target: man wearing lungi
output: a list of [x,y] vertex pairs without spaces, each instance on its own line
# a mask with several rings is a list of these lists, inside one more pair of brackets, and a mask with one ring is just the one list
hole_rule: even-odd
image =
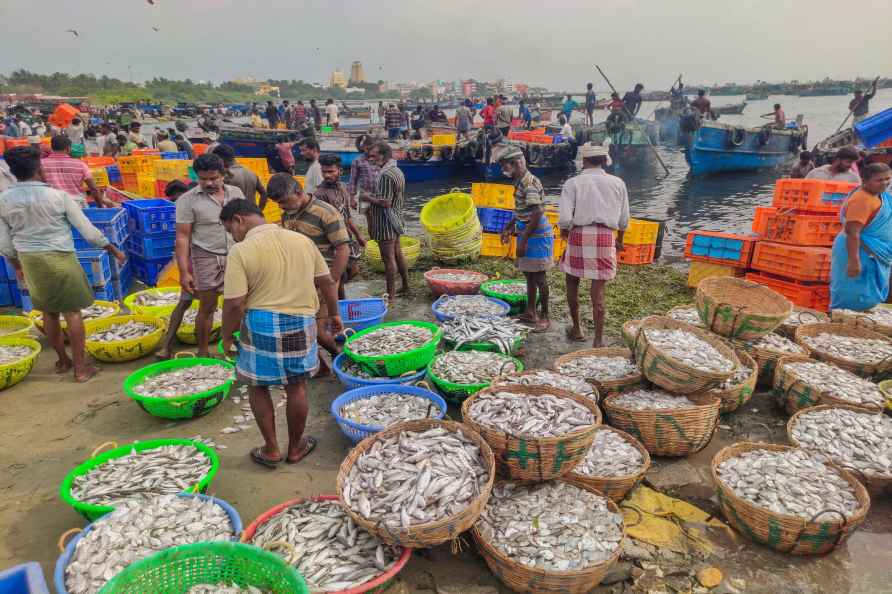
[[[544,191],[540,180],[528,171],[523,153],[515,146],[508,146],[498,158],[504,174],[513,180],[515,189],[514,193],[515,209],[514,216],[502,232],[501,243],[508,243],[512,234],[517,234],[516,245],[517,268],[524,274],[527,284],[527,305],[526,312],[517,318],[522,322],[532,324],[535,332],[545,332],[550,327],[549,314],[549,292],[546,275],[553,265],[553,238],[552,227],[544,213]],[[540,309],[538,316],[536,310],[537,296]]]
[[[603,347],[603,331],[605,311],[604,294],[606,282],[615,278],[617,265],[616,252],[622,250],[624,232],[629,222],[629,203],[627,187],[621,178],[608,174],[603,168],[608,164],[608,147],[588,142],[579,148],[584,170],[564,183],[559,206],[559,224],[562,238],[568,242],[559,267],[566,274],[567,300],[573,325],[566,328],[567,339],[578,341],[585,341],[580,322],[578,293],[580,278],[591,279],[591,296],[595,334],[592,347]],[[615,240],[614,231],[618,232]]]
[[[251,408],[265,443],[251,450],[251,460],[273,469],[283,460],[287,463],[298,463],[315,448],[317,440],[304,434],[308,411],[307,380],[319,365],[316,337],[316,313],[320,305],[317,290],[331,313],[328,322],[334,333],[343,332],[343,326],[338,311],[337,287],[321,253],[309,237],[274,224],[267,224],[257,206],[248,200],[233,200],[223,207],[219,218],[236,243],[229,252],[225,274],[222,336],[225,352],[232,352],[235,330],[241,329],[237,365],[238,380],[248,385]],[[288,450],[283,458],[276,438],[275,409],[268,386],[283,386],[287,397]]]

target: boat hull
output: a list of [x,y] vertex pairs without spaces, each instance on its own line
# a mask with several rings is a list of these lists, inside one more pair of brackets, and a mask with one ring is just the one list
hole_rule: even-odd
[[404,176],[407,183],[416,183],[450,178],[461,174],[464,170],[466,166],[463,162],[455,160],[441,161],[442,160],[419,161],[399,160],[397,163]]
[[688,146],[684,152],[693,176],[719,172],[748,171],[774,167],[786,163],[798,154],[799,145],[798,136],[789,131],[773,130],[765,143],[761,142],[759,129],[740,129],[744,137],[740,140],[738,131],[736,142],[731,140],[736,130],[732,127],[704,125],[694,133]]
[[[495,163],[485,164],[481,161],[475,161],[475,169],[477,176],[489,181],[503,180],[507,182],[508,178],[502,173],[502,169],[500,163]],[[570,167],[570,162],[558,165],[546,166],[528,166],[528,170],[534,175],[539,177],[563,173]]]

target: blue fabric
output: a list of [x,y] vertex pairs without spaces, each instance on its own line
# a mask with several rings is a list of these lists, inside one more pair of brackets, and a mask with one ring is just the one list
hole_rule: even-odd
[[237,370],[238,378],[244,383],[257,386],[286,385],[296,383],[308,377],[318,367],[318,348],[316,340],[316,325],[314,316],[291,315],[263,310],[249,309],[246,314],[241,329]]
[[[892,195],[885,191],[881,196],[882,206],[873,219],[861,232],[861,247],[859,253],[862,273],[856,278],[851,278],[847,275],[848,255],[844,228],[835,238],[832,250],[831,279],[831,309],[843,308],[861,311],[869,309],[886,300],[889,290],[890,263],[892,265]],[[845,217],[841,212],[841,221],[845,227]]]
[[[537,228],[527,241],[527,248],[523,258],[536,260],[541,259],[553,260],[554,239],[551,224],[543,213],[541,217]],[[525,228],[526,224],[520,220],[516,221],[518,234]]]

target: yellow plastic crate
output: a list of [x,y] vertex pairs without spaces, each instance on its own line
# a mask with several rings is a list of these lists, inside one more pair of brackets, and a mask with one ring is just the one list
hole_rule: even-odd
[[457,134],[433,134],[432,137],[432,143],[434,146],[455,145],[457,140]]
[[659,223],[632,218],[629,220],[629,225],[624,234],[624,244],[635,245],[655,244],[659,231]]
[[268,223],[275,223],[281,221],[282,211],[279,205],[274,200],[268,200],[264,208],[263,213],[264,217]]
[[477,183],[472,183],[471,193],[475,207],[499,208],[513,210],[515,207],[514,194],[514,186],[507,184]]
[[554,259],[555,263],[559,262],[567,246],[567,242],[565,240],[561,239],[559,234],[556,234],[554,240]]
[[190,160],[169,160],[161,159],[153,162],[153,174],[156,179],[162,181],[169,181],[188,178],[188,171],[191,164]]
[[549,205],[550,206],[546,206],[544,213],[548,221],[556,228],[559,220],[559,212],[558,207]]
[[155,197],[157,190],[155,176],[142,175],[137,176],[137,187],[136,191],[140,196],[147,197]]
[[688,286],[695,289],[699,283],[706,278],[731,276],[736,277],[743,277],[746,272],[744,268],[738,268],[696,261],[691,261],[688,279]]
[[502,244],[501,239],[499,234],[487,233],[482,233],[481,256],[500,257],[507,257],[513,259],[516,257],[516,238],[512,236],[507,244]]
[[161,159],[156,155],[139,155],[137,156],[122,156],[117,158],[118,165],[121,173],[128,173],[142,175],[154,175],[154,162]]
[[267,160],[264,158],[236,158],[236,162],[240,164],[247,169],[251,170],[260,177],[268,176],[270,173]]
[[92,177],[98,188],[105,188],[109,186],[109,179],[107,171],[104,167],[100,168],[94,168],[90,169]]

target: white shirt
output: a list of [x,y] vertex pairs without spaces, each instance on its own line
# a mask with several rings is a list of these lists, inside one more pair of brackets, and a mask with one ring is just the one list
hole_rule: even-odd
[[84,144],[84,127],[81,125],[70,125],[65,132],[69,139],[71,140],[72,144]]
[[27,137],[32,135],[32,131],[30,126],[26,122],[22,121],[17,123],[19,131],[19,137]]
[[325,110],[331,124],[340,123],[338,118],[339,112],[338,108],[336,104],[333,103],[326,106]]
[[832,165],[828,164],[813,169],[806,175],[806,179],[817,179],[829,181],[853,183],[860,184],[861,180],[859,174],[852,170],[841,173],[835,173],[832,169]]
[[317,188],[324,180],[321,171],[321,166],[317,158],[308,169],[305,178],[304,191],[308,193],[314,193]]
[[572,127],[569,122],[564,124],[561,130],[561,134],[568,138],[576,138]]
[[601,168],[585,168],[581,173],[567,180],[563,187],[559,203],[559,218],[558,225],[562,229],[600,224],[615,230],[627,229],[630,215],[628,191],[624,181],[620,178],[609,174]]

